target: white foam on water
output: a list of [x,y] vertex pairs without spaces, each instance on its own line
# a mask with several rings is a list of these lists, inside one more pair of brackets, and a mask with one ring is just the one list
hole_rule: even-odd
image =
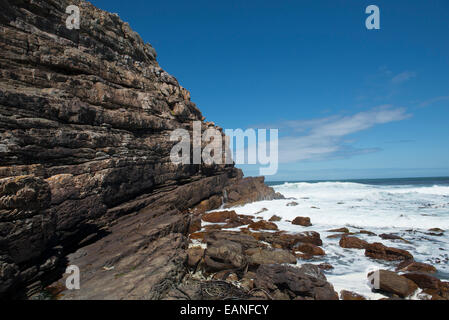
[[[282,216],[282,221],[276,223],[280,229],[290,232],[315,231],[320,233],[326,255],[310,261],[300,261],[300,263],[330,263],[335,268],[325,272],[328,279],[338,291],[344,289],[353,291],[375,300],[384,296],[372,292],[367,283],[367,269],[378,268],[394,270],[398,262],[386,262],[370,259],[364,256],[364,250],[344,249],[339,246],[339,239],[330,239],[326,237],[334,233],[327,230],[346,226],[352,232],[358,232],[361,228],[378,234],[385,233],[395,233],[411,243],[394,240],[384,240],[377,236],[357,235],[370,243],[379,242],[389,246],[407,250],[412,253],[417,261],[433,264],[439,271],[439,276],[444,280],[449,280],[449,186],[418,186],[414,185],[386,186],[371,185],[347,182],[302,183],[286,183],[272,187],[278,192],[282,193],[285,197],[294,199],[263,201],[248,204],[244,206],[233,208],[238,214],[252,215],[264,208],[268,210],[255,215],[267,220],[274,215]],[[307,227],[292,225],[290,221],[298,216],[310,217],[313,226]],[[447,231],[442,236],[430,235],[428,229],[439,228]],[[297,202],[298,206],[286,206],[293,201]]]

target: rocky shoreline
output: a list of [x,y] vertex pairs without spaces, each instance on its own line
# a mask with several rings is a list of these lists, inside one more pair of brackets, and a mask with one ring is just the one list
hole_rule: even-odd
[[[257,211],[252,215],[239,215],[234,211],[214,211],[200,215],[202,224],[190,229],[190,243],[188,251],[188,262],[191,277],[198,279],[212,279],[226,281],[240,288],[251,298],[259,299],[302,300],[331,300],[335,299],[350,300],[367,300],[362,294],[346,290],[342,290],[337,294],[331,284],[326,281],[325,271],[334,267],[327,263],[314,263],[314,257],[326,255],[319,232],[309,231],[294,233],[279,230],[276,224],[262,219]],[[355,250],[363,250],[365,256],[371,259],[393,262],[397,265],[395,271],[379,270],[379,288],[373,290],[382,294],[385,299],[402,299],[445,300],[449,299],[449,282],[439,280],[435,275],[437,269],[432,265],[416,261],[410,252],[375,242],[370,243],[357,237],[366,233],[373,238],[378,235],[366,230],[361,230],[356,234],[344,227],[327,231],[335,233],[328,238],[339,238],[340,247]],[[312,226],[308,217],[298,217],[290,223],[297,224],[302,221],[304,226]],[[379,238],[386,239],[407,241],[392,234],[380,234]],[[445,232],[439,229],[433,229],[428,232]],[[274,216],[269,220],[280,221],[279,217]],[[184,290],[194,290],[189,285]],[[372,273],[367,273],[367,282]],[[370,281],[374,287],[374,278]]]
[[[160,67],[156,59],[156,51],[115,14],[107,13],[81,0],[5,0],[0,5],[0,299],[200,299],[363,300],[363,295],[348,291],[336,292],[324,273],[333,266],[325,263],[313,264],[313,257],[327,255],[320,233],[313,231],[313,221],[308,217],[297,217],[290,223],[312,229],[303,232],[291,233],[279,230],[277,224],[283,218],[274,215],[269,219],[261,219],[259,211],[249,215],[237,214],[232,208],[256,201],[284,198],[264,183],[264,177],[244,178],[241,170],[231,165],[180,165],[170,162],[170,152],[174,144],[169,138],[171,131],[180,128],[191,131],[193,121],[200,121],[202,130],[213,127],[222,130],[212,122],[207,122],[190,97],[190,93]],[[369,258],[397,261],[397,272],[382,270],[381,290],[392,298],[408,298],[419,289],[430,299],[448,299],[448,284],[433,276],[435,267],[415,261],[407,251],[360,239],[346,228],[332,230],[343,248],[363,250]],[[81,290],[68,291],[64,285],[66,265],[77,265],[81,271]],[[65,8],[70,5],[78,5],[83,13],[79,30],[67,30]],[[382,238],[394,237],[385,233]]]
[[[190,93],[157,64],[155,50],[116,15],[102,11],[84,1],[55,0],[51,1],[2,1],[0,5],[0,241],[0,298],[29,298],[60,277],[78,249],[92,250],[98,263],[103,256],[104,262],[100,269],[119,259],[148,258],[158,264],[144,267],[154,276],[146,274],[148,290],[136,288],[135,293],[117,289],[117,298],[159,298],[165,290],[161,283],[178,281],[182,277],[186,243],[185,236],[190,223],[188,209],[197,206],[208,210],[220,207],[224,201],[230,204],[280,197],[259,178],[243,178],[243,173],[232,165],[180,165],[170,162],[170,152],[175,142],[170,140],[170,132],[179,128],[191,130],[193,121],[201,121],[202,130],[212,127],[222,129],[207,121],[190,98]],[[77,5],[82,13],[80,29],[67,30],[65,9],[70,5]],[[161,289],[149,289],[161,285]]]

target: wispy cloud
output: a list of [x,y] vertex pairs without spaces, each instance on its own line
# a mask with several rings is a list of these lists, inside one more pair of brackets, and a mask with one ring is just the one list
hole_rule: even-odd
[[361,112],[347,116],[336,116],[307,120],[295,120],[282,122],[277,125],[281,132],[288,132],[289,134],[279,139],[279,161],[284,163],[289,162],[295,162],[305,160],[319,160],[333,158],[349,157],[358,154],[364,154],[379,151],[379,148],[357,148],[353,146],[354,140],[348,138],[349,135],[383,124],[396,121],[400,121],[411,117],[404,108],[394,108],[390,106],[382,106],[370,110]]
[[449,96],[439,96],[425,101],[419,104],[421,105],[418,106],[422,107],[426,107],[432,105],[436,103],[445,101],[449,101]]
[[391,80],[391,82],[394,84],[399,84],[407,81],[415,77],[416,77],[416,73],[411,71],[406,71],[394,76]]

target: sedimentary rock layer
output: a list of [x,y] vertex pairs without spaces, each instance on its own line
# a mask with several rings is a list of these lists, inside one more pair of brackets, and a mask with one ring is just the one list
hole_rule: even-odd
[[[44,0],[1,0],[0,6],[0,294],[12,298],[21,292],[31,295],[54,277],[57,266],[66,266],[65,253],[85,245],[96,267],[114,265],[134,265],[133,281],[127,278],[129,286],[120,291],[105,285],[104,290],[94,292],[88,297],[101,298],[161,298],[170,285],[182,276],[186,243],[185,234],[191,219],[186,209],[196,206],[198,210],[217,208],[230,196],[229,202],[238,203],[276,197],[272,189],[263,184],[263,179],[243,179],[241,171],[230,165],[175,165],[170,160],[170,151],[174,143],[168,138],[172,130],[180,128],[192,130],[192,121],[202,121],[202,130],[215,124],[207,122],[190,98],[190,93],[158,65],[155,50],[116,15],[99,10],[86,1]],[[81,10],[80,29],[67,30],[65,9],[70,5],[77,5]],[[110,283],[105,272],[104,283]]]

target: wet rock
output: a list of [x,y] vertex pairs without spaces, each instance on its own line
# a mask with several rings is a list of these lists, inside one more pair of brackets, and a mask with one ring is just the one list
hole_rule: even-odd
[[242,246],[238,243],[227,240],[219,240],[212,242],[208,243],[207,249],[205,253],[205,264],[208,270],[215,271],[234,269],[240,269],[246,266],[246,259],[243,253]]
[[365,251],[365,256],[375,259],[385,260],[389,261],[406,260],[413,259],[412,254],[405,250],[397,249],[398,248],[387,247],[380,243],[374,243],[372,244],[368,244]]
[[259,220],[259,221],[251,223],[248,227],[254,230],[278,230],[278,228],[276,224],[272,222],[268,222],[264,220]]
[[363,296],[354,292],[345,290],[341,290],[340,293],[340,299],[343,300],[356,301],[365,300],[367,299]]
[[257,269],[255,281],[255,287],[263,289],[271,295],[278,291],[282,293],[283,299],[290,298],[288,299],[308,298],[316,300],[338,300],[338,295],[334,290],[332,285],[326,281],[326,278],[319,268],[316,266],[308,264],[302,265],[300,268],[274,264],[276,265],[262,265]]
[[307,227],[312,225],[309,217],[296,217],[292,222],[292,224],[296,225],[307,226]]
[[[385,270],[379,270],[379,290],[392,294],[395,294],[403,298],[407,297],[413,294],[419,287],[412,281],[403,276],[399,275],[394,272]],[[374,284],[374,280],[372,280],[372,284]],[[370,273],[368,276],[372,275]]]
[[264,264],[280,264],[285,263],[292,264],[296,264],[296,257],[289,252],[290,251],[279,249],[252,248],[246,250],[245,253],[248,263],[252,266],[256,266]]
[[344,236],[340,239],[339,244],[340,246],[344,248],[367,249],[368,243],[365,241],[356,237],[352,237]]

